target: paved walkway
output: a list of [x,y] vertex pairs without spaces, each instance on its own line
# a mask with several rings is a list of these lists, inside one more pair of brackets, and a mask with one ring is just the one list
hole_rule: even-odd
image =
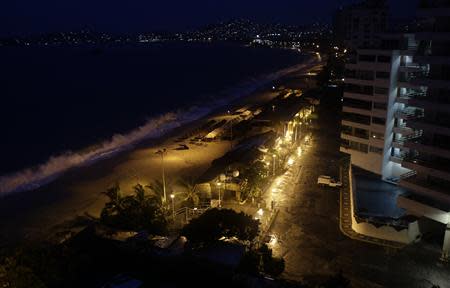
[[351,183],[349,177],[349,173],[345,172],[350,168],[347,162],[343,168],[343,174],[342,178],[343,186],[340,193],[340,228],[343,234],[347,236],[352,239],[374,244],[383,246],[391,248],[399,249],[405,247],[406,245],[402,243],[387,240],[376,238],[358,233],[352,229],[352,222],[353,208],[351,202]]

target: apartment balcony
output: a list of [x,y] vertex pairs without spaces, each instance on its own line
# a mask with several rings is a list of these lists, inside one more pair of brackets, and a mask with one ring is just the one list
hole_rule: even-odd
[[412,98],[408,100],[408,104],[409,106],[413,106],[418,108],[423,109],[429,112],[432,111],[438,111],[447,114],[450,109],[450,104],[442,103],[438,100],[433,101],[432,99],[427,97],[422,97],[424,98]]
[[417,153],[409,152],[411,153],[405,153],[402,157],[402,167],[415,171],[419,174],[424,174],[432,176],[443,179],[450,179],[450,167],[447,160],[437,160],[439,159],[432,160],[426,159],[422,157]]
[[409,104],[415,101],[416,100],[418,100],[426,98],[427,95],[425,91],[412,91],[414,92],[410,92],[403,94],[399,95],[396,99],[396,102],[399,103],[405,104]]
[[413,68],[415,69],[411,69],[408,71],[402,71],[402,72],[399,76],[399,82],[411,82],[422,79],[428,79],[430,74],[429,71],[428,67],[422,65],[420,66]]
[[370,130],[371,128],[370,124],[365,124],[354,121],[346,120],[342,120],[341,123],[342,125],[351,126],[357,128],[365,129],[366,130]]
[[408,153],[407,151],[401,151],[400,153],[396,153],[395,155],[390,156],[390,161],[391,161],[398,164],[402,164],[404,159],[407,157]]
[[440,41],[447,41],[450,37],[450,32],[446,31],[428,31],[426,32],[418,32],[415,34],[417,40]]
[[400,109],[396,111],[394,116],[399,119],[403,119],[406,120],[422,118],[424,117],[424,113],[423,109],[420,109],[412,107],[408,107],[404,109]]
[[370,86],[374,84],[373,82],[375,79],[360,78],[354,77],[349,77],[345,76],[345,83],[357,85]]
[[423,85],[422,82],[427,79],[428,79],[429,75],[429,71],[427,70],[420,70],[418,71],[403,71],[399,76],[398,81],[398,85],[405,88],[416,89],[422,86],[429,86],[427,85]]
[[425,55],[415,55],[414,57],[415,61],[416,61],[421,64],[450,64],[450,55],[445,55],[438,53],[432,53],[431,51]]
[[445,203],[446,205],[450,205],[450,195],[447,189],[440,186],[431,184],[426,181],[422,180],[417,177],[417,174],[414,170],[410,172],[405,174],[400,177],[399,185],[417,194],[425,197],[430,198],[436,201]]
[[425,68],[423,64],[415,63],[406,63],[408,64],[402,63],[404,64],[400,65],[400,68],[399,68],[401,72],[419,72],[423,71],[426,67]]
[[405,135],[403,135],[399,138],[394,140],[393,143],[395,143],[397,149],[398,148],[404,147],[404,144],[408,141],[413,141],[423,136],[423,131],[421,130],[413,130],[413,132]]
[[354,113],[362,115],[371,116],[372,114],[371,110],[369,110],[358,108],[348,106],[344,105],[342,110],[343,112]]
[[358,62],[347,62],[345,66],[346,69],[357,70],[380,71],[389,72],[391,71],[391,64],[389,63],[368,62],[366,62],[360,61]]
[[406,124],[402,124],[393,128],[393,132],[397,134],[408,135],[414,133],[414,130],[411,128],[406,126]]
[[410,121],[409,120],[408,126],[414,129],[427,131],[431,133],[438,133],[444,135],[449,135],[450,137],[450,128],[439,124],[440,123],[432,122],[428,122],[423,118],[419,119],[414,119]]
[[410,82],[410,84],[415,86],[416,87],[426,87],[440,89],[450,89],[450,80],[435,79],[429,78],[418,78],[420,79],[415,79]]
[[427,143],[426,138],[425,140],[422,136],[421,138],[419,138],[407,141],[404,143],[404,147],[408,148],[411,150],[417,151],[420,153],[437,156],[437,157],[441,157],[446,159],[450,159],[450,150],[444,149],[436,146],[431,143]]
[[393,156],[391,156],[390,159],[391,162],[393,162],[397,164],[402,164],[403,160],[401,157]]

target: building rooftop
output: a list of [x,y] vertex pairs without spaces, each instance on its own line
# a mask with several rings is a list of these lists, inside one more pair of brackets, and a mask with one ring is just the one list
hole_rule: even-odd
[[356,167],[352,168],[355,181],[356,192],[355,195],[355,212],[361,217],[373,217],[397,219],[405,215],[405,211],[397,206],[397,197],[407,193],[407,190],[396,185],[388,183],[380,179],[380,176]]

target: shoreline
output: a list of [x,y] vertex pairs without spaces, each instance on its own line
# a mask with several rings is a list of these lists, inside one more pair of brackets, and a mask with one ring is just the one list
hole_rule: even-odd
[[[67,151],[48,158],[45,162],[17,171],[6,174],[0,176],[0,199],[7,197],[12,194],[19,193],[41,189],[55,181],[71,170],[85,167],[137,148],[143,145],[167,138],[178,129],[188,127],[210,116],[227,110],[243,101],[259,91],[266,88],[270,83],[302,69],[314,62],[311,56],[305,54],[305,61],[274,72],[258,76],[257,81],[248,80],[239,84],[235,88],[242,89],[239,94],[230,93],[226,100],[218,99],[209,102],[204,106],[195,105],[191,107],[173,111],[169,111],[150,119],[145,123],[123,134],[115,134],[101,142],[90,145],[77,151]],[[201,111],[210,109],[209,111]]]
[[[218,107],[198,119],[173,129],[160,138],[154,139],[146,139],[126,150],[87,166],[82,166],[71,168],[53,182],[34,190],[10,194],[0,198],[0,231],[8,231],[0,236],[0,247],[14,245],[26,240],[41,239],[45,238],[54,227],[79,216],[88,215],[98,216],[106,200],[100,193],[116,182],[120,182],[122,191],[126,193],[131,192],[131,186],[137,183],[146,184],[152,180],[160,178],[161,172],[160,158],[153,153],[164,146],[169,152],[165,160],[166,164],[166,174],[169,179],[174,175],[182,175],[194,177],[198,177],[211,166],[212,161],[226,154],[230,149],[230,142],[225,140],[208,143],[204,146],[189,145],[190,150],[178,151],[174,150],[174,146],[179,145],[174,140],[182,134],[196,129],[212,117],[223,115],[228,109],[233,110],[243,106],[260,105],[275,97],[274,93],[267,89],[268,82],[245,96],[238,97],[224,106]],[[306,60],[305,62],[295,65],[298,69],[282,75],[278,81],[294,73],[311,69],[320,63]]]

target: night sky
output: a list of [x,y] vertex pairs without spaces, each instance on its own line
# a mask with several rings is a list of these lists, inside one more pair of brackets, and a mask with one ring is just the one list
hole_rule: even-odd
[[[351,0],[208,0],[108,0],[8,0],[0,2],[0,35],[28,34],[40,32],[55,31],[65,31],[87,27],[98,31],[115,32],[139,32],[155,30],[182,30],[233,18],[246,18],[262,22],[280,22],[292,24],[306,24],[314,21],[329,22],[335,9],[341,5],[355,1]],[[401,16],[412,14],[417,0],[391,0],[392,10]]]

